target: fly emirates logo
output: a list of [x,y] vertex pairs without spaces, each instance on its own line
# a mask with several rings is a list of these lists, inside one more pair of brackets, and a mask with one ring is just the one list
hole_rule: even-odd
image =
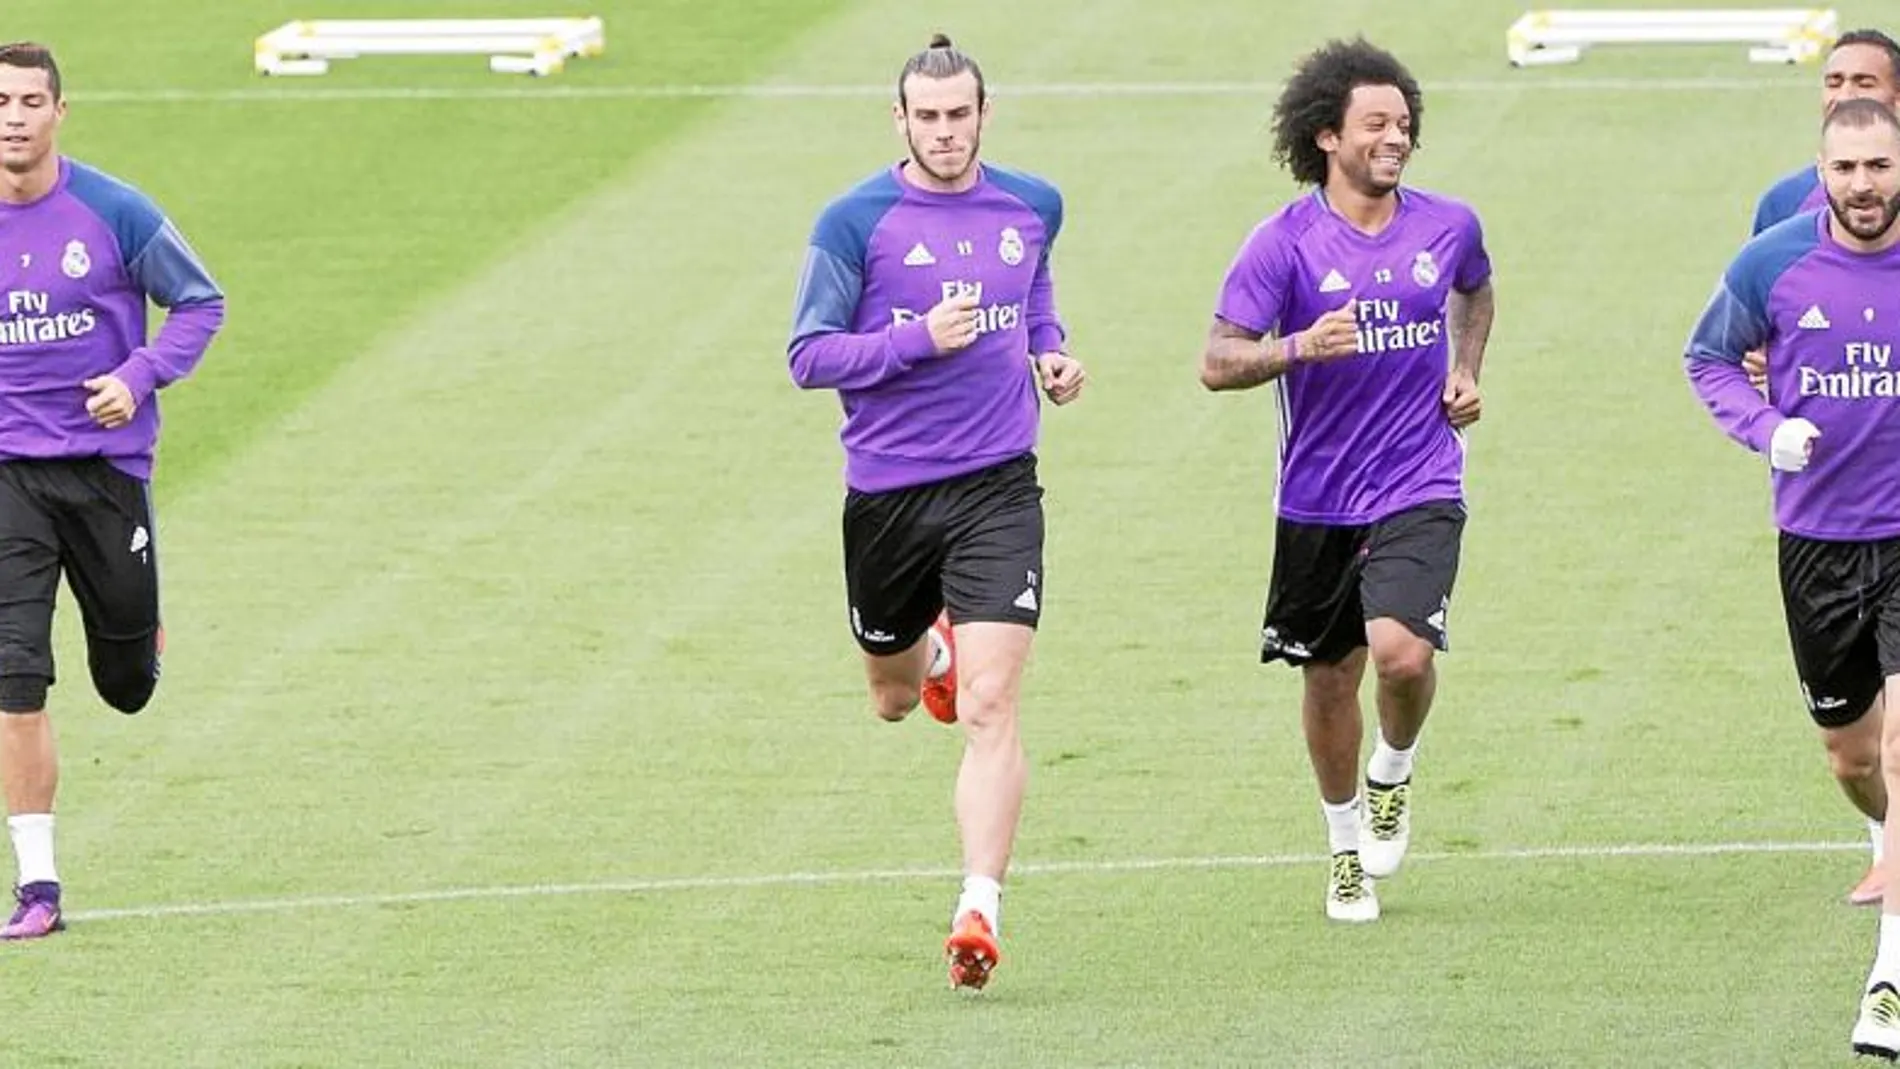
[[1892,345],[1861,342],[1849,342],[1844,345],[1844,369],[1834,371],[1823,371],[1805,365],[1799,367],[1799,396],[1838,399],[1889,398],[1900,397],[1900,369],[1893,365]]
[[1437,342],[1443,334],[1443,320],[1416,321],[1402,318],[1402,301],[1395,299],[1362,299],[1355,302],[1356,333],[1359,353],[1370,355],[1425,348]]
[[25,289],[6,292],[4,316],[0,316],[0,348],[60,342],[88,335],[97,325],[96,313],[90,308],[50,313],[49,294]]
[[[978,301],[976,331],[977,335],[1016,329],[1023,322],[1023,306],[1021,302],[1002,304],[983,304],[983,283],[954,280],[942,282],[941,299],[947,300],[960,296],[968,296]],[[895,306],[892,310],[893,326],[899,326],[922,319],[927,314]]]

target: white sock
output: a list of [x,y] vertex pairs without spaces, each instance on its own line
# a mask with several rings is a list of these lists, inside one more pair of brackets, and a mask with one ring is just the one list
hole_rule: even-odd
[[7,822],[17,859],[20,886],[38,882],[59,882],[54,862],[54,815],[50,813],[10,815]]
[[1873,864],[1881,863],[1884,853],[1884,826],[1882,822],[1870,820],[1867,823],[1871,841]]
[[927,632],[929,647],[929,654],[927,670],[927,678],[940,678],[950,670],[952,662],[951,650],[934,628]]
[[1357,851],[1359,846],[1359,821],[1360,798],[1356,794],[1349,802],[1335,804],[1322,800],[1322,808],[1327,826],[1330,853],[1335,855],[1347,851]]
[[1381,731],[1367,767],[1367,779],[1386,786],[1393,786],[1407,782],[1412,774],[1414,755],[1417,748],[1416,740],[1411,748],[1399,750],[1392,747],[1386,742]]
[[1000,903],[1002,888],[998,881],[989,877],[972,875],[965,878],[960,896],[952,920],[952,924],[967,912],[975,910],[988,922],[992,934],[1000,938]]
[[1888,914],[1883,912],[1880,919],[1877,953],[1868,984],[1870,989],[1875,983],[1883,981],[1900,985],[1900,915]]

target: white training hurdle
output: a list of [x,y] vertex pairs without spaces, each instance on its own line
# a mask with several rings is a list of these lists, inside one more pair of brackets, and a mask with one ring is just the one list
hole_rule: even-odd
[[1542,10],[1527,12],[1507,29],[1507,52],[1512,65],[1519,67],[1577,62],[1587,47],[1599,44],[1684,44],[1735,43],[1752,45],[1747,57],[1755,63],[1798,63],[1816,60],[1838,34],[1839,17],[1833,9],[1769,9],[1683,10]]
[[369,55],[488,55],[491,71],[542,76],[560,72],[569,58],[598,55],[605,49],[604,24],[598,17],[583,18],[302,20],[290,22],[256,39],[254,67],[259,74],[278,76],[313,76],[328,73],[330,61]]

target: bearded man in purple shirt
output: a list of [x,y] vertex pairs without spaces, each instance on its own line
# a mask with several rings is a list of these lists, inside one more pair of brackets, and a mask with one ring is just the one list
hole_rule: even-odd
[[940,34],[900,71],[893,113],[909,157],[865,180],[825,207],[814,228],[798,290],[789,355],[791,378],[802,388],[836,390],[842,402],[845,463],[844,564],[851,627],[861,649],[873,704],[884,720],[900,721],[922,701],[937,720],[963,725],[966,744],[954,794],[965,876],[945,948],[952,987],[981,989],[999,960],[1001,889],[1016,832],[1028,773],[1016,717],[1020,680],[1042,609],[1044,520],[1034,452],[1039,428],[1039,390],[1058,406],[1076,398],[1086,381],[1083,366],[1064,352],[1065,330],[1056,312],[1049,258],[1063,219],[1060,193],[1040,178],[979,162],[980,139],[990,112],[978,64]]
[[[145,707],[156,685],[162,647],[154,524],[149,488],[159,424],[156,390],[190,374],[223,321],[223,296],[191,248],[156,205],[129,185],[58,153],[56,140],[67,109],[56,61],[43,45],[0,43],[0,767],[18,867],[17,906],[0,939],[40,938],[62,928],[59,879],[52,850],[58,754],[44,708],[55,675],[50,626],[62,571],[82,614],[92,684],[107,704],[129,715]],[[168,310],[162,328],[148,341],[147,302]]]
[[[1797,215],[1750,239],[1727,270],[1685,348],[1686,371],[1698,396],[1727,435],[1769,459],[1783,601],[1796,671],[1813,720],[1823,731],[1849,739],[1871,782],[1841,782],[1869,818],[1881,816],[1900,783],[1900,761],[1881,758],[1900,751],[1900,718],[1878,715],[1900,677],[1900,394],[1900,226],[1900,119],[1880,100],[1843,100],[1825,118],[1818,166],[1829,204],[1827,211]],[[1890,1058],[1900,1054],[1900,884],[1891,877],[1900,829],[1888,822],[1881,866],[1886,879],[1877,950],[1851,1040],[1856,1051]],[[1741,364],[1746,353],[1764,349],[1769,356],[1766,398],[1750,384]]]
[[[1822,736],[1832,774],[1867,819],[1872,858],[1869,867],[1845,897],[1851,905],[1876,906],[1884,897],[1883,853],[1885,801],[1880,785],[1878,743],[1883,712],[1877,706],[1862,717],[1859,710],[1849,730],[1837,730],[1841,725],[1822,724]],[[1840,35],[1830,50],[1823,71],[1823,118],[1845,100],[1871,99],[1891,108],[1900,107],[1900,43],[1879,30],[1859,29]],[[1758,202],[1752,233],[1757,235],[1790,217],[1827,208],[1829,196],[1816,165],[1811,163],[1778,181]],[[1758,350],[1748,354],[1742,365],[1757,388],[1766,388],[1766,354]]]
[[[1275,153],[1299,183],[1315,188],[1256,226],[1229,267],[1202,360],[1201,382],[1212,391],[1273,385],[1280,426],[1276,540],[1260,656],[1303,668],[1303,725],[1321,796],[1331,858],[1325,908],[1333,920],[1364,923],[1380,916],[1373,880],[1396,874],[1410,840],[1413,754],[1435,692],[1434,653],[1447,648],[1446,622],[1465,522],[1463,429],[1480,416],[1479,374],[1494,312],[1490,265],[1475,212],[1455,199],[1402,185],[1402,171],[1418,144],[1423,103],[1418,84],[1396,57],[1360,39],[1329,43],[1302,61],[1275,106]],[[1358,691],[1369,659],[1376,671],[1379,730],[1361,794],[1358,767],[1364,729]]]

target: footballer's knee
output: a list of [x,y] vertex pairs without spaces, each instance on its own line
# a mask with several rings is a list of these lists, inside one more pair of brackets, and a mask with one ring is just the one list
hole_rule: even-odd
[[1393,637],[1374,646],[1371,655],[1378,678],[1388,686],[1411,686],[1429,678],[1432,670],[1434,650],[1430,642],[1408,633],[1401,637]]
[[149,678],[116,680],[110,685],[102,683],[98,686],[100,695],[111,707],[124,714],[136,714],[146,706],[155,690],[157,680]]
[[147,705],[156,687],[158,672],[156,652],[152,639],[130,641],[94,640],[89,651],[89,665],[95,689],[101,698],[114,709],[126,714],[138,713]]
[[1827,752],[1830,771],[1837,780],[1844,782],[1857,782],[1867,780],[1880,774],[1882,764],[1879,744],[1871,742],[1859,745],[1837,744],[1834,738],[1830,737]]
[[874,711],[882,719],[889,722],[901,721],[918,705],[921,695],[918,687],[895,681],[875,681],[870,684],[870,692]]
[[1018,688],[1006,672],[986,672],[969,675],[961,680],[958,698],[958,718],[972,731],[978,733],[994,732],[1013,723],[1017,704]]
[[1848,724],[1825,729],[1822,733],[1824,746],[1832,775],[1843,783],[1863,781],[1881,774],[1883,741],[1879,719],[1865,715]]

